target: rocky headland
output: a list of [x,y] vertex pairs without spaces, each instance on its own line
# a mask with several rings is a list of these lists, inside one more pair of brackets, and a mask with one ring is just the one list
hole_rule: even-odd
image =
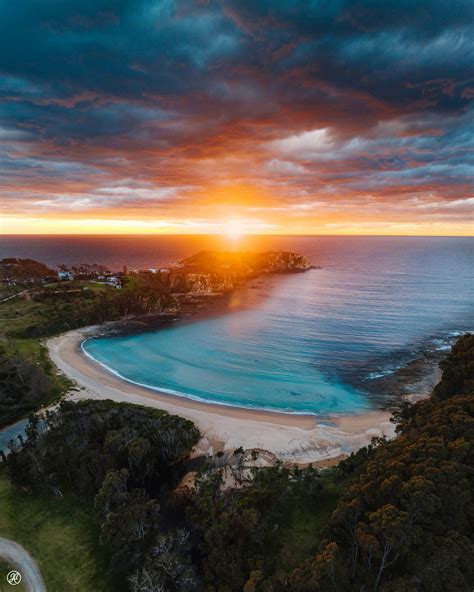
[[302,272],[312,268],[310,261],[300,253],[276,251],[261,253],[203,251],[181,261],[167,270],[161,270],[169,275],[169,279],[177,292],[197,294],[209,294],[219,292],[227,292],[239,286],[246,280],[263,275]]
[[220,311],[225,311],[228,298],[236,289],[248,285],[251,281],[264,276],[304,272],[314,268],[305,256],[293,252],[275,251],[259,253],[202,251],[165,268],[144,271],[135,273],[135,278],[123,278],[126,286],[127,279],[136,283],[134,290],[134,298],[141,301],[134,309],[141,312],[122,315],[120,319],[106,324],[100,328],[100,333],[127,333],[159,328],[181,318],[194,315],[198,312],[202,314],[215,314]]

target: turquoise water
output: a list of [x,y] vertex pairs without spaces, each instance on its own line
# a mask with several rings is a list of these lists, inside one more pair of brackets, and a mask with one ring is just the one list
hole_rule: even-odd
[[464,238],[374,238],[298,237],[279,240],[279,248],[289,248],[302,252],[324,268],[301,274],[266,278],[234,295],[225,314],[186,323],[179,323],[169,328],[134,335],[91,339],[84,343],[85,353],[128,380],[167,392],[222,404],[315,414],[359,412],[375,405],[369,386],[370,381],[393,371],[408,360],[422,347],[445,349],[459,332],[473,329],[473,240]]
[[[121,375],[139,384],[150,385],[175,394],[185,394],[201,400],[251,407],[308,412],[346,411],[366,408],[366,399],[354,389],[335,380],[328,381],[314,364],[312,348],[308,346],[311,334],[295,319],[298,326],[287,332],[277,315],[282,298],[290,297],[292,282],[287,282],[287,278],[279,278],[281,285],[276,287],[266,302],[261,302],[253,308],[230,312],[222,316],[146,333],[122,337],[90,340],[84,344],[85,350],[96,359]],[[308,272],[307,277],[298,276],[299,284],[309,279],[314,272]]]

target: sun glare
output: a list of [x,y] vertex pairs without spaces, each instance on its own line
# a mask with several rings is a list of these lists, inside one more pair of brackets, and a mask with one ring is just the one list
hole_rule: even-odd
[[237,219],[233,219],[224,224],[224,233],[230,240],[236,241],[240,239],[244,233],[244,230],[242,221]]

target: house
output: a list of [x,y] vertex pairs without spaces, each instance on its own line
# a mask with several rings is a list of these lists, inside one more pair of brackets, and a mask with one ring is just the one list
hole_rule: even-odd
[[74,274],[70,271],[58,271],[57,276],[58,274],[58,279],[62,281],[69,281],[74,279]]
[[118,277],[114,276],[109,276],[108,278],[107,276],[106,282],[107,284],[112,286],[118,289],[122,288],[122,283],[120,279]]

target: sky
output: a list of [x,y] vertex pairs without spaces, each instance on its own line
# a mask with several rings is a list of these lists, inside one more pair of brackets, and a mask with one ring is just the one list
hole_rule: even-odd
[[472,235],[474,200],[473,188],[474,4],[471,0],[257,0],[175,2],[168,0],[0,0],[0,200],[2,233],[206,233]]

